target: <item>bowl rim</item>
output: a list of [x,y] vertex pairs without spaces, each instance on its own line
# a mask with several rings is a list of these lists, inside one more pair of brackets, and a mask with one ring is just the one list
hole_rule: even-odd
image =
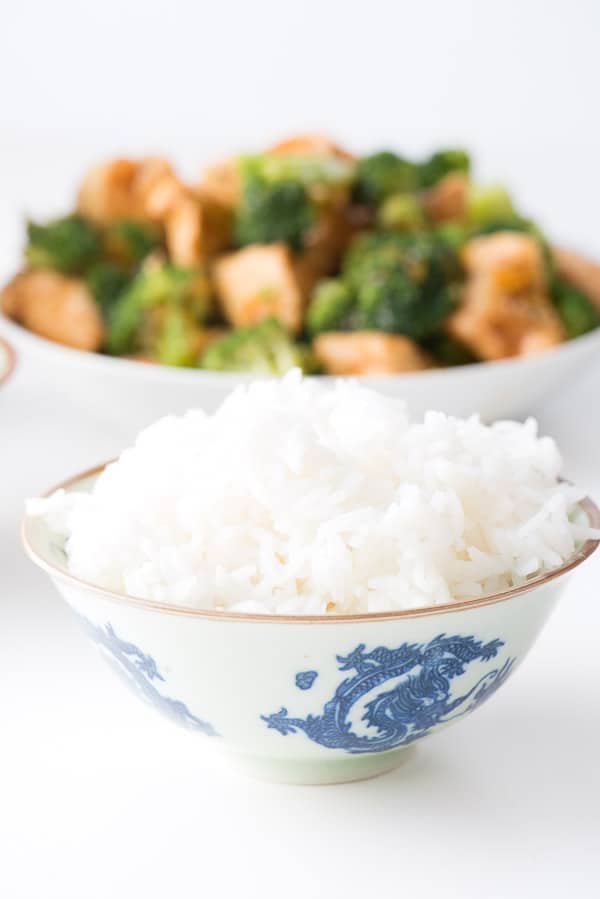
[[[338,615],[290,615],[271,613],[246,613],[172,605],[105,588],[72,574],[62,567],[48,560],[35,549],[30,532],[31,523],[37,516],[25,514],[21,523],[21,540],[26,553],[32,561],[52,578],[58,578],[70,584],[118,603],[152,611],[208,620],[272,624],[341,624],[373,622],[425,617],[444,613],[465,611],[507,601],[530,592],[572,571],[593,554],[600,543],[600,539],[589,539],[568,559],[561,565],[518,586],[483,596],[464,599],[442,604],[411,609]],[[46,498],[61,489],[67,489],[100,473],[116,460],[112,459],[70,477],[45,492],[42,496]],[[600,508],[587,496],[577,504],[588,516],[590,527],[600,528]]]
[[[11,319],[0,308],[0,321],[9,335],[17,342],[21,341],[29,343],[30,347],[64,364],[70,362],[100,371],[109,376],[127,375],[145,381],[157,380],[189,385],[194,382],[209,385],[232,387],[272,376],[263,374],[217,371],[167,365],[155,362],[147,362],[69,347],[35,333]],[[600,340],[600,325],[587,333],[568,339],[557,345],[529,355],[469,363],[458,366],[444,366],[417,371],[358,375],[352,376],[354,380],[372,385],[384,385],[399,378],[405,382],[418,380],[422,383],[442,378],[459,380],[472,373],[521,367],[557,354],[563,355],[575,352],[575,348],[587,344],[592,344]],[[321,374],[304,376],[323,383],[336,381],[345,376]]]
[[0,347],[6,356],[7,362],[6,366],[0,373],[0,385],[2,385],[12,374],[16,366],[17,356],[15,351],[11,344],[0,335]]

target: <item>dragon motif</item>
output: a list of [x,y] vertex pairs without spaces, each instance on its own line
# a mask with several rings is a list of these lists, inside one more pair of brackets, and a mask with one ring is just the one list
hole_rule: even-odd
[[315,680],[318,676],[318,672],[311,670],[298,672],[295,677],[295,683],[298,688],[302,690],[307,690],[311,688]]
[[160,672],[153,657],[144,653],[135,644],[124,641],[115,632],[111,624],[107,623],[104,627],[96,625],[82,617],[82,624],[89,637],[106,652],[116,671],[134,690],[143,699],[176,723],[190,729],[197,730],[208,736],[216,736],[217,733],[211,724],[193,715],[183,702],[165,695],[157,689],[154,682],[159,681],[164,683],[165,679]]
[[411,743],[429,733],[433,728],[471,711],[488,698],[506,680],[515,662],[515,658],[507,658],[502,665],[484,673],[467,692],[455,697],[451,696],[451,681],[463,674],[474,661],[485,662],[496,657],[504,642],[496,638],[485,644],[471,636],[449,636],[441,634],[425,644],[403,644],[395,650],[380,646],[369,652],[365,652],[365,644],[360,644],[346,656],[336,656],[339,670],[355,673],[340,682],[333,697],[325,703],[322,714],[298,718],[289,716],[287,709],[283,707],[276,713],[260,716],[267,726],[285,735],[303,731],[309,739],[328,748],[341,749],[354,754],[388,750]]

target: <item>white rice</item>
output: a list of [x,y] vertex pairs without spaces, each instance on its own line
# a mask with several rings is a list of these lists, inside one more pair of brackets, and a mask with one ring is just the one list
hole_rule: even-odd
[[307,614],[375,612],[414,608],[479,596],[510,587],[563,563],[589,531],[570,521],[581,493],[558,481],[562,460],[553,440],[538,437],[536,421],[482,424],[477,417],[461,420],[431,411],[420,422],[411,422],[404,404],[345,380],[332,388],[304,380],[297,371],[284,378],[238,388],[212,417],[199,410],[163,419],[140,434],[135,444],[99,476],[91,493],[59,491],[47,500],[30,501],[29,513],[44,515],[51,528],[65,537],[69,572],[107,588],[167,604],[255,613]]

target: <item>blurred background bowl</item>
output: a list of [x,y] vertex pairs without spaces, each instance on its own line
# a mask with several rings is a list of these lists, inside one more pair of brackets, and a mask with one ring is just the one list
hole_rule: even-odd
[[[49,383],[76,407],[93,408],[99,422],[119,439],[132,440],[139,430],[163,415],[182,412],[197,406],[212,412],[231,390],[239,384],[252,380],[252,376],[173,367],[106,356],[72,349],[42,338],[3,318],[2,324],[27,365],[34,371],[41,390]],[[527,415],[541,399],[562,387],[569,377],[585,372],[586,366],[600,351],[600,328],[547,351],[525,357],[396,375],[364,376],[358,379],[384,393],[405,399],[416,416],[428,409],[439,409],[454,415],[465,416],[478,412],[485,421]],[[318,376],[320,380],[332,380],[327,376]]]
[[2,385],[10,376],[16,364],[16,356],[12,346],[1,337],[0,338],[0,385]]

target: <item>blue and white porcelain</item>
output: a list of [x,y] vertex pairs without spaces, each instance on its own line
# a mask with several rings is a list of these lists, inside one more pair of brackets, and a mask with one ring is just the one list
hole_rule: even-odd
[[[28,517],[24,523],[24,542],[33,561],[45,570],[79,618],[85,631],[128,685],[166,717],[186,728],[258,777],[292,783],[333,783],[365,778],[399,766],[412,745],[475,710],[504,684],[524,658],[556,604],[568,574],[594,551],[598,542],[588,541],[566,564],[548,574],[504,593],[454,604],[400,612],[324,617],[274,616],[222,613],[171,607],[110,592],[79,580],[67,573],[63,545],[40,518]],[[600,523],[600,511],[586,499],[580,513],[596,528]],[[72,480],[66,488],[88,489],[97,471]]]

